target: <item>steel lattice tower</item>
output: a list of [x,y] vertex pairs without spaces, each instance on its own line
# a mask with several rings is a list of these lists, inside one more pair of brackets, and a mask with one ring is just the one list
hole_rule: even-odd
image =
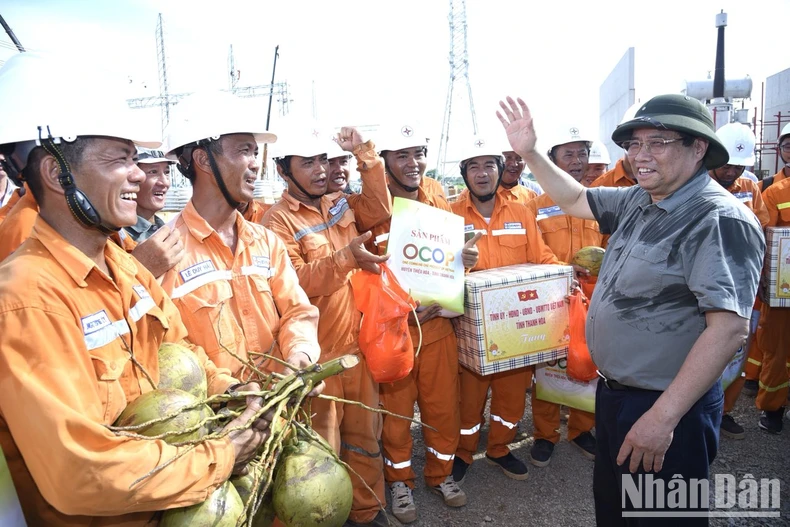
[[472,133],[477,135],[477,124],[468,69],[469,62],[467,47],[467,26],[465,0],[449,0],[450,12],[448,17],[450,30],[450,52],[449,57],[450,75],[447,99],[443,122],[437,166],[437,176],[444,176],[447,153],[447,147],[450,137],[450,131],[452,123],[452,110],[454,95],[454,87],[456,82],[465,81],[467,91],[472,123]]

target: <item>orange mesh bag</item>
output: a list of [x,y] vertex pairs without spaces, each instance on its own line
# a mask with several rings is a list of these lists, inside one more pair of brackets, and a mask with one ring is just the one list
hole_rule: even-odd
[[375,381],[381,383],[395,382],[407,376],[413,368],[415,355],[412,341],[408,327],[408,314],[417,306],[408,293],[403,290],[390,270],[385,264],[379,264],[382,272],[378,275],[367,271],[360,271],[352,275],[351,280],[356,307],[363,314],[359,337],[359,346],[365,357],[369,369]]
[[567,374],[574,379],[581,381],[590,381],[597,377],[597,369],[591,357],[586,340],[585,330],[588,308],[588,300],[582,292],[577,288],[570,297],[569,313],[570,339],[567,360]]

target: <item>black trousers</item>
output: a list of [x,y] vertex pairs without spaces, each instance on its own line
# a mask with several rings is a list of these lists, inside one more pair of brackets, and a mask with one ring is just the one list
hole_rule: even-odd
[[[662,392],[655,391],[615,390],[606,387],[603,381],[599,381],[596,396],[596,432],[597,446],[594,470],[594,495],[597,525],[601,527],[708,526],[708,519],[704,514],[694,517],[677,517],[688,512],[704,513],[708,506],[707,500],[695,500],[696,492],[689,491],[680,496],[678,490],[690,489],[709,477],[709,468],[717,453],[724,398],[719,381],[695,403],[676,428],[661,471],[645,473],[642,467],[634,475],[629,472],[630,457],[622,466],[617,466],[617,457],[626,435],[638,419],[651,408]],[[677,474],[683,478],[684,484],[679,485]],[[711,496],[714,485],[710,484]]]

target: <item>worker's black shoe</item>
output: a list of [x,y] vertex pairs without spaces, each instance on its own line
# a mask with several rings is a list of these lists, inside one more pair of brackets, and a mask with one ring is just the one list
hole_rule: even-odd
[[512,454],[510,452],[504,456],[496,458],[492,458],[486,454],[486,459],[488,463],[498,466],[501,468],[505,475],[512,479],[519,480],[526,480],[528,476],[528,469],[526,465]]

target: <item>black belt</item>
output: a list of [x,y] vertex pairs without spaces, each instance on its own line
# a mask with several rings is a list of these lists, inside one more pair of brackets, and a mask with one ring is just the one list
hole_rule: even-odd
[[596,372],[604,385],[609,389],[617,391],[655,391],[642,388],[639,388],[625,385],[604,376],[600,371],[596,370]]

